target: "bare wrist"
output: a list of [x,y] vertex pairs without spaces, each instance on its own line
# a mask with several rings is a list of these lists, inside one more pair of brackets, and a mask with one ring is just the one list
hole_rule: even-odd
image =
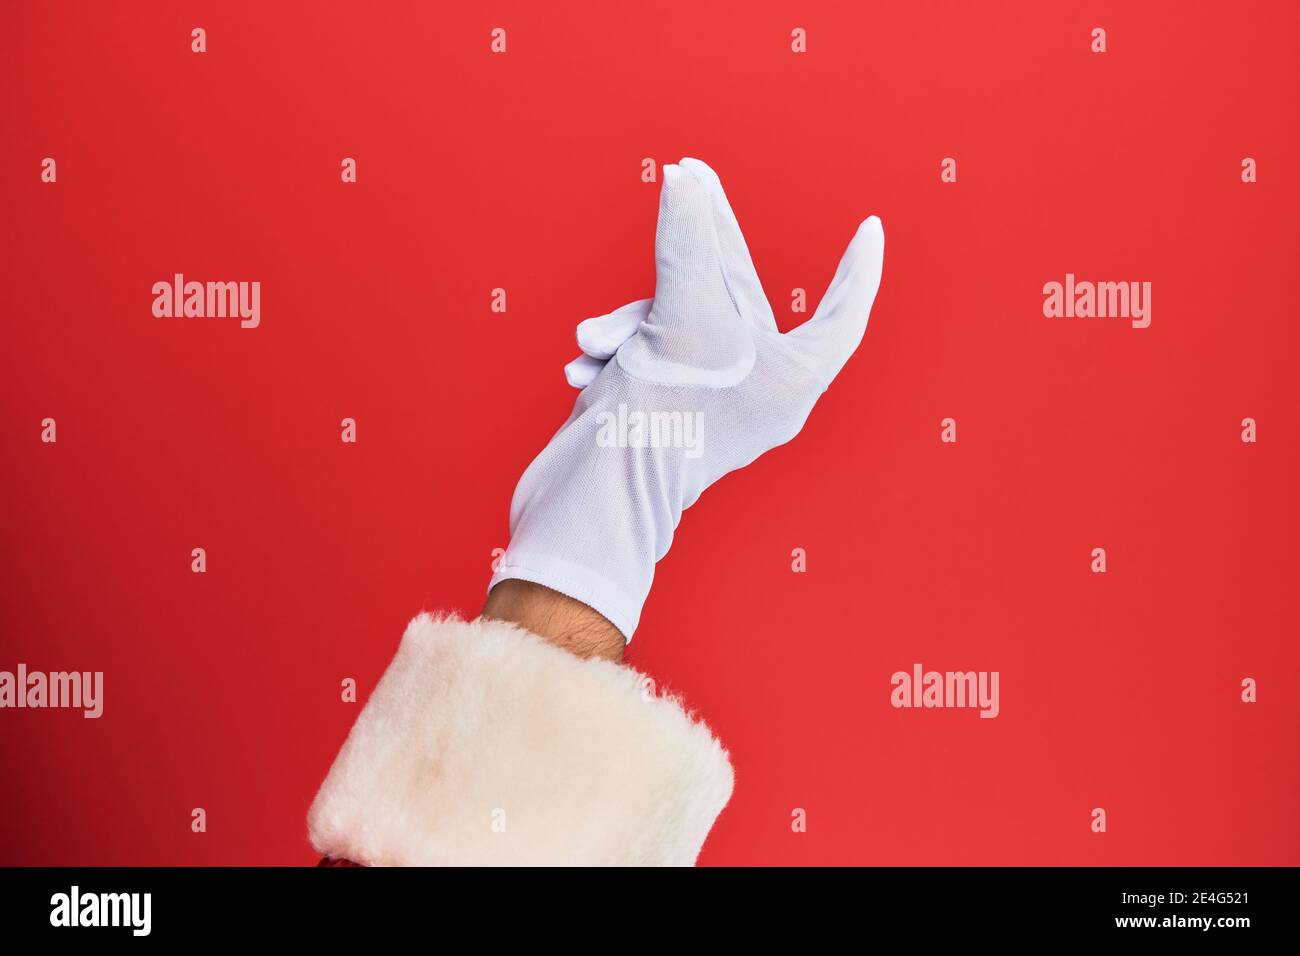
[[622,634],[603,616],[587,605],[545,586],[518,579],[507,579],[497,584],[490,593],[482,613],[484,617],[511,622],[580,658],[598,657],[616,662],[622,662],[625,644]]

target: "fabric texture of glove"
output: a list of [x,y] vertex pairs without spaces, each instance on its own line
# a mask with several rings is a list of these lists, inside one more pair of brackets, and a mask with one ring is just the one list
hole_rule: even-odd
[[410,622],[396,655],[359,716],[309,810],[310,842],[331,866],[344,861],[367,865],[693,865],[712,824],[733,793],[733,774],[728,755],[702,722],[695,721],[676,698],[657,694],[638,671],[600,659],[580,659],[505,621],[434,618],[426,614]]
[[787,334],[780,334],[736,220],[716,175],[702,161],[686,159],[664,167],[657,228],[655,296],[578,325],[578,339],[584,355],[566,368],[566,378],[582,389],[570,418],[523,474],[511,504],[509,545],[488,587],[513,577],[548,586],[596,609],[630,640],[649,591],[655,564],[668,550],[681,515],[711,483],[797,435],[813,406],[861,342],[881,277],[884,237],[877,217],[862,221],[813,317]]

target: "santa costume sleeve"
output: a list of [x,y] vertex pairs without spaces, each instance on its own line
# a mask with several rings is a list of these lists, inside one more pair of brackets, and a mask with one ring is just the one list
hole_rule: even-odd
[[652,684],[635,670],[600,659],[581,659],[510,623],[487,619],[470,621],[424,614],[410,622],[396,655],[356,721],[313,803],[308,820],[311,843],[323,856],[370,865],[693,865],[711,826],[731,796],[734,777],[728,755],[710,731],[674,697],[655,693]]

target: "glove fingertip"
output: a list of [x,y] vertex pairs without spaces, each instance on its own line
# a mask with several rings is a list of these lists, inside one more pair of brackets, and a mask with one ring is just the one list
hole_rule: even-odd
[[564,370],[566,381],[570,386],[580,390],[586,388],[594,379],[605,363],[585,354],[578,357],[565,365]]

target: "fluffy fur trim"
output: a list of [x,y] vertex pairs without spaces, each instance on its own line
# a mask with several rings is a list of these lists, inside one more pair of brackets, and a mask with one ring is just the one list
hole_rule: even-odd
[[731,797],[733,774],[728,755],[704,724],[694,720],[677,699],[653,694],[638,671],[601,660],[582,660],[509,623],[480,619],[472,622],[423,614],[410,622],[396,655],[357,720],[312,805],[308,820],[311,842],[323,855],[375,865],[692,865],[716,817]]

